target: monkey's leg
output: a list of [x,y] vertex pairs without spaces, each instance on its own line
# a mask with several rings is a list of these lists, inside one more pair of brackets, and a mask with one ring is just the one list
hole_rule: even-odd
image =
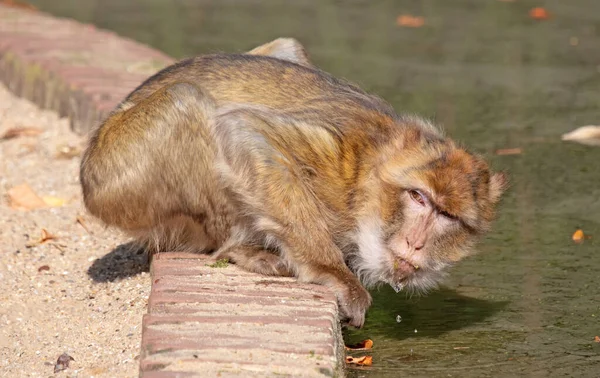
[[226,258],[231,262],[249,271],[265,275],[276,276],[293,276],[292,272],[290,271],[281,257],[260,247],[252,246],[238,245],[236,246],[227,246],[219,250],[215,254],[215,258],[221,259]]
[[[214,234],[225,231],[212,229],[199,237],[199,230],[205,230],[204,226],[215,219],[212,208],[225,208],[219,200],[213,166],[216,149],[209,128],[213,118],[215,106],[211,97],[196,86],[186,83],[176,83],[163,88],[136,104],[126,103],[106,120],[93,136],[82,160],[80,173],[84,202],[88,210],[107,224],[118,227],[133,235],[144,244],[165,248],[200,251],[214,248]],[[219,219],[219,223],[226,229],[228,221]]]
[[230,112],[219,117],[216,128],[222,162],[220,166],[223,179],[234,196],[240,203],[241,211],[252,219],[253,224],[249,227],[272,237],[279,242],[282,254],[301,281],[322,284],[331,288],[337,297],[342,315],[350,319],[350,324],[359,328],[363,325],[366,311],[371,303],[371,297],[345,263],[342,252],[334,243],[326,220],[331,214],[315,195],[306,179],[305,173],[290,154],[291,148],[277,147],[278,140],[273,140],[270,135],[277,138],[290,129],[293,119],[281,124],[282,120],[268,114],[258,113],[246,109]]

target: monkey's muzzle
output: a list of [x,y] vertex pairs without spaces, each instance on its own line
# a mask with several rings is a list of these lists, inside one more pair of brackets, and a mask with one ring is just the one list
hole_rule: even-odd
[[396,279],[403,279],[407,278],[413,274],[420,268],[414,265],[408,261],[402,258],[398,257],[394,261],[394,275]]

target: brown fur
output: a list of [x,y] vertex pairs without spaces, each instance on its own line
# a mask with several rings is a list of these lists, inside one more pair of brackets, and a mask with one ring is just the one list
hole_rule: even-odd
[[[398,116],[388,103],[313,67],[300,43],[292,39],[278,39],[244,54],[207,55],[181,61],[151,77],[128,96],[94,133],[80,167],[85,205],[91,213],[108,224],[128,231],[154,251],[181,249],[203,252],[215,250],[215,256],[227,257],[247,269],[265,274],[297,276],[300,280],[328,285],[337,293],[342,313],[355,326],[361,327],[372,298],[360,282],[361,271],[368,271],[365,261],[371,254],[387,262],[381,251],[366,251],[360,245],[370,239],[363,222],[380,221],[385,240],[402,243],[409,203],[404,194],[411,187],[425,188],[436,212],[445,211],[458,218],[461,225],[437,237],[424,260],[459,261],[465,254],[474,236],[486,231],[506,182],[503,175],[490,173],[485,162],[456,146],[431,125],[421,119]],[[407,279],[388,264],[377,268],[398,280]],[[426,266],[414,276],[428,274]],[[422,226],[428,229],[434,224],[429,221]]]

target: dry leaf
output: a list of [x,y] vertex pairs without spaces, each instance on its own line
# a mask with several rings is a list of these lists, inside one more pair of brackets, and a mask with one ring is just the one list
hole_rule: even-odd
[[77,216],[76,221],[77,223],[81,225],[88,234],[92,234],[91,233],[86,224],[86,223],[85,219],[81,216]]
[[0,140],[6,140],[26,136],[36,136],[43,133],[44,129],[33,127],[16,127],[8,130],[0,137]]
[[367,339],[357,344],[346,346],[345,347],[346,350],[367,350],[372,348],[374,343],[371,339]]
[[408,15],[399,15],[396,20],[397,27],[398,26],[410,27],[414,27],[414,28],[423,26],[425,22],[425,18],[416,16]]
[[49,243],[49,245],[56,248],[62,253],[66,252],[65,251],[66,246],[67,245],[58,243],[54,242],[51,242],[53,243]]
[[49,196],[43,196],[42,198],[45,203],[50,207],[60,207],[64,205],[67,201],[64,199],[59,197]]
[[577,229],[572,236],[572,240],[576,242],[576,243],[580,243],[583,242],[585,236],[583,231],[581,229]]
[[9,206],[15,209],[25,210],[29,210],[46,207],[47,205],[45,201],[37,195],[29,185],[25,183],[14,187],[8,190],[7,194],[8,198]]
[[517,155],[522,153],[522,149],[520,148],[509,148],[505,149],[499,149],[495,151],[496,155]]
[[65,353],[64,353],[58,357],[56,364],[54,368],[54,373],[57,373],[68,368],[69,366],[70,361],[74,361],[74,358]]
[[548,19],[550,15],[546,9],[541,7],[534,7],[536,8],[532,8],[529,12],[529,16],[533,19],[539,20],[543,20]]
[[44,228],[42,228],[41,235],[42,236],[38,239],[33,241],[28,242],[25,247],[34,247],[41,244],[45,243],[47,241],[57,239],[58,237],[52,234]]
[[586,125],[569,132],[562,135],[561,139],[564,141],[570,141],[577,142],[582,144],[596,146],[600,146],[600,126]]
[[61,159],[71,159],[80,156],[82,151],[79,147],[66,144],[64,145],[60,145],[57,149],[56,158]]
[[594,341],[598,343],[600,343],[600,336],[595,336]]
[[351,364],[353,364],[361,366],[371,366],[372,364],[372,356],[368,356],[358,357],[357,358],[349,356],[346,356],[346,363]]
[[42,198],[45,203],[50,207],[58,207],[63,206],[66,202],[66,200],[62,198],[51,196],[43,196]]

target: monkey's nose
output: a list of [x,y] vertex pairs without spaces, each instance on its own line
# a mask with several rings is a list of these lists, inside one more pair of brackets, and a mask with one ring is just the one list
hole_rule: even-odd
[[423,241],[411,242],[407,236],[406,241],[408,249],[413,248],[417,251],[421,250],[424,246],[424,242]]

